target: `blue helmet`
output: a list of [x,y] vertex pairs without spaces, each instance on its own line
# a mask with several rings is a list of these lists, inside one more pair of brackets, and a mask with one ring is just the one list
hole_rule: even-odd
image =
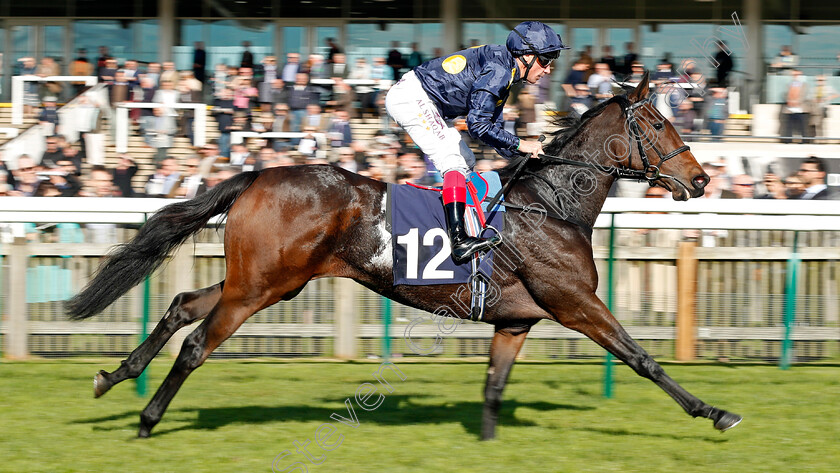
[[570,49],[562,41],[559,35],[550,26],[538,21],[526,21],[517,25],[508,36],[506,43],[507,49],[516,57],[528,54],[558,57],[561,50]]

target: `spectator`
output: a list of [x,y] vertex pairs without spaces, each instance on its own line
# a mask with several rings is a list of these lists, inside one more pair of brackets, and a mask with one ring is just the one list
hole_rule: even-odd
[[755,183],[752,177],[746,174],[741,174],[733,177],[733,188],[731,197],[725,197],[740,199],[750,199],[754,198],[754,190]]
[[218,145],[218,150],[222,156],[229,157],[230,149],[230,139],[231,127],[233,123],[234,106],[233,101],[233,92],[227,88],[222,89],[220,97],[214,101],[214,105],[212,113],[217,122],[220,135]]
[[625,48],[626,52],[623,59],[623,68],[622,72],[628,75],[634,73],[633,68],[638,59],[638,54],[634,50],[635,46],[633,42],[625,42]]
[[154,116],[150,128],[146,130],[146,143],[150,146],[156,149],[155,160],[160,161],[167,159],[168,151],[173,145],[174,136],[177,130],[174,117],[167,114],[165,109],[161,107],[154,108]]
[[[357,85],[355,91],[358,97],[362,114],[375,107],[375,89],[367,85]],[[354,80],[368,81],[372,79],[371,74],[371,68],[368,64],[365,58],[358,58],[348,78]]]
[[344,53],[336,53],[330,64],[328,64],[327,77],[334,79],[340,78],[341,79],[346,79],[350,76],[350,71],[349,67],[346,63],[346,57]]
[[785,192],[788,199],[800,199],[805,191],[805,184],[800,176],[800,173],[797,172],[792,174],[785,179],[785,184],[786,188]]
[[399,41],[392,41],[392,49],[388,52],[387,61],[387,65],[393,70],[392,76],[392,80],[399,80],[401,77],[401,70],[405,65],[403,59],[402,54],[399,50]]
[[349,115],[347,111],[343,110],[337,110],[328,130],[328,135],[332,147],[335,148],[348,146],[353,142],[352,132]]
[[644,66],[641,62],[634,62],[630,68],[630,75],[625,79],[627,82],[636,83],[640,82],[646,70]]
[[59,127],[59,116],[57,112],[57,105],[56,107],[57,98],[53,96],[46,96],[43,100],[43,106],[38,118],[39,123],[46,132],[46,134],[52,135],[60,132]]
[[153,87],[157,88],[160,84],[161,68],[161,63],[156,62],[149,63],[143,76],[148,77],[152,82]]
[[204,178],[199,171],[201,159],[196,155],[187,159],[185,163],[185,171],[182,175],[178,184],[174,191],[174,196],[191,199],[203,192],[206,187],[206,183]]
[[129,101],[130,97],[130,85],[128,80],[126,80],[125,73],[121,68],[114,73],[114,81],[109,86],[109,98],[111,107],[114,108],[118,104],[124,102]]
[[149,177],[145,187],[146,197],[172,197],[177,188],[177,184],[180,179],[180,174],[176,160],[170,157],[168,157],[159,162],[158,166],[154,174]]
[[240,67],[245,68],[254,68],[254,60],[252,52],[250,51],[251,41],[243,41],[242,44],[243,51],[242,56],[240,63]]
[[300,141],[298,145],[297,150],[300,154],[309,158],[314,158],[318,149],[318,143],[314,135],[317,131],[316,127],[308,126],[303,126],[303,132],[305,135]]
[[351,86],[341,78],[335,78],[331,100],[327,101],[326,106],[334,111],[338,110],[342,110],[348,113],[351,118],[355,118],[356,109],[354,105],[356,98],[356,94]]
[[130,93],[129,98],[134,89],[139,85],[140,75],[137,64],[137,61],[133,60],[127,60],[123,69],[124,77],[128,84]]
[[160,73],[159,83],[166,81],[172,82],[173,86],[179,83],[180,76],[177,70],[176,70],[174,62],[170,61],[167,61],[162,63],[162,70]]
[[82,184],[74,174],[73,170],[75,169],[73,163],[62,158],[57,164],[57,167],[47,172],[51,186],[56,190],[57,196],[66,197],[74,197],[80,195],[82,188]]
[[199,152],[201,157],[201,161],[199,167],[199,173],[206,178],[210,175],[214,166],[218,163],[226,162],[229,159],[220,155],[219,145],[216,141],[211,141],[203,146]]
[[[62,147],[62,156],[56,159],[56,164],[61,167],[66,171],[76,176],[81,176],[82,162],[82,156],[77,147],[73,145],[67,145]],[[60,164],[63,162],[69,164],[67,165]]]
[[107,58],[104,63],[104,67],[100,71],[100,82],[106,84],[109,88],[114,83],[118,66],[116,59],[111,58]]
[[343,53],[340,47],[336,43],[334,38],[330,37],[325,40],[327,46],[329,50],[327,61],[330,64],[334,64],[336,55]]
[[[37,68],[36,73],[39,77],[57,76],[61,76],[61,69],[52,57],[45,56],[41,60],[40,64]],[[51,95],[56,96],[60,95],[63,89],[63,84],[56,82],[50,81],[43,84],[41,96]]]
[[160,88],[156,90],[152,98],[152,102],[155,103],[161,104],[165,115],[171,117],[177,116],[175,109],[171,106],[178,103],[179,93],[176,89],[176,83],[166,78],[161,77]]
[[572,66],[567,76],[562,85],[564,91],[569,99],[575,97],[577,93],[575,87],[579,84],[586,84],[585,75],[588,66],[584,63],[580,61],[576,61]]
[[424,62],[422,55],[419,51],[417,42],[412,42],[411,45],[412,52],[410,53],[406,62],[406,66],[410,71]]
[[828,136],[829,132],[828,127],[823,128],[827,117],[828,108],[832,101],[840,95],[834,88],[827,83],[827,79],[825,75],[820,75],[816,77],[816,84],[812,92],[809,102],[814,104],[814,112],[811,117],[814,128],[814,136]]
[[335,165],[350,172],[357,173],[359,169],[358,164],[355,159],[355,152],[349,147],[342,147],[337,150],[338,154],[338,160]]
[[682,100],[679,105],[674,120],[674,125],[680,134],[691,134],[695,133],[695,120],[697,119],[697,115],[694,109],[694,103],[690,100]]
[[[192,77],[192,71],[184,71],[180,82],[178,86],[178,103],[201,103],[201,82]],[[187,137],[190,141],[194,146],[194,133],[193,128],[195,113],[194,109],[182,109],[179,121],[180,134]]]
[[96,73],[100,82],[104,81],[103,80],[103,73],[107,66],[107,60],[111,58],[109,54],[107,46],[101,46],[98,48],[99,54],[97,59],[96,68]]
[[291,53],[287,53],[287,61],[284,65],[280,77],[289,88],[296,83],[297,74],[301,72],[299,61],[300,57],[298,53],[289,52]]
[[526,124],[535,123],[537,122],[536,115],[536,99],[535,95],[531,93],[532,88],[529,84],[525,84],[521,90],[517,98],[517,104],[519,111],[519,116],[521,123]]
[[[89,197],[117,197],[117,190],[113,183],[111,172],[105,166],[97,165],[92,168],[89,178],[86,183],[86,189],[82,195]],[[118,242],[117,237],[117,225],[112,223],[90,223],[85,225],[91,243],[104,244],[114,244]]]
[[317,95],[313,88],[309,85],[309,76],[305,73],[298,73],[293,87],[288,91],[287,98],[287,102],[292,120],[291,125],[292,131],[300,131],[306,112],[307,106],[311,104],[317,103]]
[[227,67],[223,64],[216,64],[214,74],[211,80],[212,82],[212,91],[214,99],[219,97],[223,89],[227,87],[228,78],[227,73]]
[[828,200],[832,198],[829,190],[826,184],[826,171],[825,162],[820,158],[814,156],[810,156],[800,164],[799,172],[799,176],[803,183],[805,188],[803,193],[799,198],[805,200]]
[[273,103],[275,103],[274,88],[275,82],[279,80],[275,56],[267,56],[262,60],[263,70],[263,79],[258,85],[258,101],[263,112],[269,112]]
[[8,194],[12,196],[34,196],[38,190],[42,180],[36,175],[39,169],[31,158],[27,155],[23,154],[18,157],[17,168],[14,178],[15,186]]
[[[76,76],[92,76],[94,72],[94,66],[89,61],[87,57],[87,51],[83,48],[79,48],[77,51],[78,57],[70,64],[69,75]],[[80,81],[71,83],[75,94],[77,95],[82,92],[86,86],[84,81]]]
[[117,195],[124,197],[135,197],[136,195],[132,185],[132,180],[138,170],[138,166],[132,157],[127,154],[121,154],[117,165],[112,171],[112,181],[117,189]]
[[802,76],[801,70],[791,69],[792,79],[788,86],[786,97],[786,102],[782,109],[783,118],[781,123],[782,127],[781,133],[784,138],[783,143],[791,143],[793,135],[797,134],[801,137],[807,136],[806,126],[808,122],[808,95],[809,97],[808,87]]
[[271,131],[274,132],[291,132],[291,124],[292,120],[290,119],[288,106],[284,103],[275,104],[274,111],[274,118]]
[[194,43],[193,60],[192,68],[195,79],[203,83],[206,81],[206,53],[204,44],[201,40]]
[[732,52],[723,40],[719,40],[717,44],[719,49],[714,58],[717,63],[716,72],[717,87],[728,87],[728,76],[734,67],[734,60],[732,56]]
[[[35,110],[40,104],[38,92],[38,86],[36,82],[26,81],[24,84],[24,114],[28,117],[32,116],[35,112]],[[35,75],[37,70],[35,59],[31,57],[24,57],[19,59],[21,64],[20,71],[20,75],[24,76],[31,75]]]
[[575,95],[571,98],[570,109],[579,116],[581,116],[592,107],[593,103],[589,88],[584,82],[576,85],[574,90]]
[[58,144],[58,138],[56,135],[52,135],[46,138],[46,148],[40,160],[41,166],[52,168],[57,166],[56,162],[63,157],[63,151]]
[[725,125],[728,115],[727,91],[725,88],[717,87],[712,89],[713,95],[708,105],[707,110],[708,128],[715,141],[719,141],[725,130]]
[[617,71],[617,65],[615,57],[613,55],[612,46],[608,45],[604,45],[602,49],[603,56],[601,57],[599,62],[606,64],[610,71]]
[[787,196],[785,192],[785,186],[781,179],[776,174],[769,172],[764,175],[763,181],[766,192],[764,195],[757,197],[759,199],[787,199]]
[[[140,100],[144,103],[153,103],[157,89],[152,78],[147,76],[143,76],[140,81]],[[140,134],[145,134],[146,129],[148,128],[153,120],[154,114],[153,109],[147,108],[141,108],[138,121]]]
[[783,45],[778,55],[774,59],[770,66],[770,72],[777,72],[775,73],[790,71],[798,66],[799,59],[797,55],[793,54],[789,45]]
[[615,80],[607,65],[603,63],[599,63],[595,65],[595,73],[591,75],[587,83],[589,89],[595,93],[595,98],[599,103],[605,101],[613,96],[612,91],[612,84]]
[[231,145],[231,150],[229,162],[231,166],[241,167],[245,162],[250,153],[247,147],[244,142],[243,143],[239,143]]
[[309,126],[315,128],[315,132],[324,132],[329,128],[330,120],[328,116],[322,112],[322,108],[318,104],[312,103],[307,105],[303,122],[303,127]]

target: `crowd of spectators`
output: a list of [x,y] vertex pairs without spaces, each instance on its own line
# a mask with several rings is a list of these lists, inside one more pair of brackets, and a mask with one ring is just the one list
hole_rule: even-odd
[[[84,140],[69,144],[62,136],[56,96],[62,93],[62,83],[27,83],[24,111],[50,130],[43,156],[21,156],[14,172],[0,166],[0,195],[123,196],[194,197],[239,171],[299,164],[330,164],[384,181],[435,184],[439,178],[429,162],[383,111],[385,90],[404,73],[427,59],[413,42],[410,54],[400,53],[400,43],[395,41],[386,57],[375,57],[370,65],[363,57],[350,64],[336,40],[327,38],[323,54],[254,57],[248,42],[243,42],[241,61],[235,65],[218,64],[208,69],[203,43],[195,43],[191,70],[177,70],[174,62],[140,64],[132,59],[119,64],[103,45],[96,60],[88,59],[86,50],[79,50],[69,69],[72,75],[96,75],[108,88],[108,108],[127,101],[161,104],[155,108],[131,109],[129,116],[145,146],[153,150],[155,171],[138,186],[138,166],[132,152],[120,155],[116,166],[86,165]],[[710,84],[696,69],[685,71],[693,87],[664,87],[687,82],[665,55],[651,75],[652,84],[661,92],[656,102],[683,135],[707,133],[713,137],[721,135],[728,115],[727,70],[718,73]],[[624,55],[615,57],[610,46],[603,47],[601,58],[594,58],[591,46],[580,50],[562,84],[563,97],[553,97],[561,111],[580,115],[620,90],[619,81],[636,82],[645,71],[633,43],[626,43]],[[536,85],[526,85],[516,91],[503,115],[503,126],[514,134],[527,135],[528,125],[537,122],[536,106],[551,99],[550,80],[545,79]],[[177,136],[193,141],[194,111],[176,107],[180,103],[206,103],[218,126],[218,138],[193,149],[193,155],[171,153]],[[811,92],[794,79],[785,112],[797,130],[802,129],[802,101],[813,97],[823,107],[838,95],[830,87],[818,85]],[[796,181],[808,188],[814,176],[798,174],[784,178],[769,175],[764,182],[769,197],[798,198]],[[503,167],[507,162],[469,136],[463,119],[455,124],[478,157],[477,170]],[[20,73],[47,76],[61,73],[53,59],[43,58],[36,67],[35,58],[22,58]],[[372,138],[357,139],[351,121],[361,117],[378,128]],[[741,183],[725,177],[713,182],[709,194],[736,193]],[[274,133],[273,137],[257,137],[234,143],[234,132]],[[796,63],[782,57],[778,67],[797,77]],[[729,54],[720,55],[724,70],[735,66]],[[69,84],[75,93],[83,90],[84,84]],[[717,176],[712,165],[708,174]]]

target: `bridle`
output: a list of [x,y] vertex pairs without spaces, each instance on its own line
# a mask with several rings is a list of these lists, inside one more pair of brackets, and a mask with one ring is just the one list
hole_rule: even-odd
[[[625,106],[626,124],[629,131],[628,138],[628,153],[626,157],[629,165],[632,157],[632,148],[634,139],[642,162],[643,169],[633,169],[622,167],[598,164],[582,161],[567,159],[556,156],[541,154],[540,158],[547,162],[593,168],[614,176],[620,179],[632,179],[640,181],[646,180],[652,187],[657,179],[668,178],[678,182],[675,177],[661,172],[662,165],[670,159],[682,153],[690,150],[690,146],[684,145],[679,147],[664,155],[653,141],[642,131],[636,112],[650,102],[645,100]],[[646,144],[659,156],[659,162],[654,165],[650,163],[645,150]],[[661,130],[665,119],[652,125],[657,130]]]
[[[631,179],[639,181],[647,181],[650,186],[654,186],[657,179],[668,178],[685,187],[682,183],[673,176],[661,172],[661,167],[665,162],[682,153],[690,150],[690,146],[684,145],[679,147],[666,154],[662,153],[653,141],[642,131],[636,112],[650,102],[644,100],[631,104],[625,96],[619,96],[623,102],[623,110],[626,116],[625,127],[629,130],[628,139],[628,145],[627,164],[631,166],[633,141],[635,140],[644,169],[632,169],[624,167],[613,166],[568,159],[553,155],[540,154],[540,158],[545,162],[591,168],[613,176],[619,179]],[[489,216],[486,221],[490,221],[500,205],[522,211],[536,211],[561,220],[570,220],[568,216],[564,217],[548,211],[519,206],[501,200],[508,191],[521,176],[530,158],[524,155],[516,168],[513,175],[504,186],[490,201],[487,206]],[[654,150],[659,158],[659,162],[654,165],[650,163],[645,150],[645,142]],[[545,182],[556,194],[557,190],[553,184],[538,174],[529,172],[528,174]],[[665,120],[663,116],[662,121],[652,125],[657,130],[661,130]],[[591,232],[591,228],[581,222],[573,221],[576,225],[586,228]],[[546,137],[540,136],[540,142]]]

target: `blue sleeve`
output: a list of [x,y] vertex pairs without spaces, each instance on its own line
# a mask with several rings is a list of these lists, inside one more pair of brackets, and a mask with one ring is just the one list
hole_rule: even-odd
[[504,130],[499,121],[500,113],[497,113],[497,104],[500,100],[499,96],[486,89],[474,90],[469,97],[469,112],[466,120],[470,135],[495,148],[503,155],[502,150],[515,151],[519,144],[519,139],[514,135]]

